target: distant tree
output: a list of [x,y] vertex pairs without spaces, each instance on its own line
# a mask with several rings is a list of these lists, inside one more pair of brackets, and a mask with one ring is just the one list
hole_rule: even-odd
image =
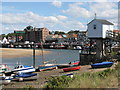
[[7,37],[12,37],[16,36],[16,33],[11,33],[7,34]]
[[0,37],[2,39],[5,37],[7,37],[7,35],[3,34],[1,34]]
[[62,35],[66,33],[65,32],[59,31],[55,31],[54,34]]
[[72,30],[67,33],[69,34],[74,34],[72,33],[77,34],[81,31],[78,30],[75,30],[75,31]]

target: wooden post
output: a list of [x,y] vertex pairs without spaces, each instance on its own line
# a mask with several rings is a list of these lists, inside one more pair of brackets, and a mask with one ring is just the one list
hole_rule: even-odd
[[43,44],[41,40],[41,44],[42,56],[42,62],[44,65],[44,55],[43,48]]
[[35,44],[34,42],[33,51],[33,66],[35,69]]

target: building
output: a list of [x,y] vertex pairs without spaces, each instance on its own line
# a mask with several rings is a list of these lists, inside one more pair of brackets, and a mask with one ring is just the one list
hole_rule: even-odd
[[[45,42],[46,38],[49,34],[49,30],[48,29],[44,27],[45,28],[34,28],[36,27],[33,28],[32,26],[28,26],[24,29],[25,30],[21,32],[24,33],[23,37],[23,41],[35,42],[38,43],[36,42],[41,42],[41,41]],[[19,30],[18,34],[20,32],[21,33]]]
[[47,35],[46,42],[47,43],[54,43],[52,42],[59,43],[63,43],[64,41],[64,39],[62,35],[54,34],[56,35],[52,34],[48,36]]
[[110,22],[106,20],[102,19],[93,19],[92,21],[87,24],[88,28],[88,38],[106,38],[107,35],[107,31],[113,31],[113,24]]
[[77,36],[77,38],[79,42],[80,46],[81,45],[87,44],[86,43],[88,39],[87,35],[87,31],[80,31]]

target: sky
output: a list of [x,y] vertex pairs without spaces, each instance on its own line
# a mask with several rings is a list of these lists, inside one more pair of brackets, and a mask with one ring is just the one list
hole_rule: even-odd
[[106,2],[97,2],[97,0],[92,0],[95,2],[63,2],[59,0],[53,0],[55,1],[47,2],[3,2],[1,3],[0,14],[0,32],[1,30],[0,34],[4,34],[13,33],[15,29],[16,30],[23,30],[29,25],[33,26],[34,27],[41,28],[45,27],[49,29],[51,31],[62,31],[67,32],[71,30],[75,30],[86,31],[87,29],[87,23],[94,19],[95,17],[95,12],[96,14],[96,18],[99,19],[105,19],[113,23],[114,25],[114,29],[117,29],[118,15],[118,3],[116,2]]

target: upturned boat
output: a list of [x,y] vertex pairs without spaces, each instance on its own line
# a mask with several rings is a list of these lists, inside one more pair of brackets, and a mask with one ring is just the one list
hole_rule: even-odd
[[91,67],[94,68],[103,68],[110,67],[115,63],[113,62],[100,62],[102,63],[91,64]]
[[39,66],[38,69],[39,71],[43,71],[50,70],[57,69],[57,65],[53,65],[49,66]]
[[69,63],[72,65],[79,65],[80,61],[79,60],[77,60]]
[[78,66],[72,65],[72,66],[65,68],[63,68],[63,71],[66,72],[71,71],[75,71],[80,69],[80,66]]

